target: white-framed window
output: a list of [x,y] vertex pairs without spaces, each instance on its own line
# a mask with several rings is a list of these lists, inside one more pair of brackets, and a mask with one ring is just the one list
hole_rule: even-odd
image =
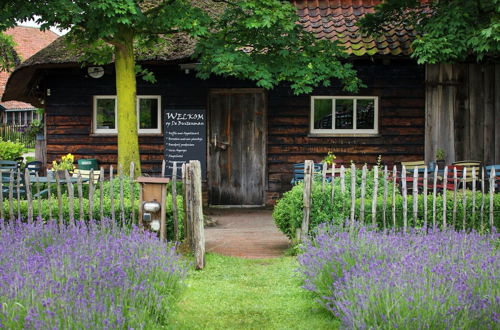
[[378,97],[374,96],[311,96],[310,132],[313,134],[335,135],[340,134],[378,134]]
[[[138,122],[138,134],[154,134],[161,133],[161,96],[157,95],[137,95],[136,106]],[[100,95],[98,96],[94,96],[93,107],[93,132],[100,134],[117,134],[117,125],[118,121],[117,112],[117,97],[114,95]]]
[[161,96],[157,95],[142,95],[137,97],[137,109],[138,113],[137,115],[139,128],[139,133],[161,133]]

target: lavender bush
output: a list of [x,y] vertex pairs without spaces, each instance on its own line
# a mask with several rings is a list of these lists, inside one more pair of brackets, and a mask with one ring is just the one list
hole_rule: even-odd
[[393,232],[386,234],[368,229],[358,224],[352,233],[345,232],[334,226],[324,224],[319,226],[313,239],[306,243],[303,254],[299,256],[300,270],[305,278],[305,288],[318,294],[320,302],[343,321],[345,328],[363,328],[445,329],[453,328],[468,329],[491,329],[500,327],[500,271],[499,234],[483,236],[473,232],[435,231],[426,234],[422,231],[413,231],[407,234]]
[[0,327],[45,329],[68,328],[150,328],[166,322],[168,308],[179,288],[186,271],[174,247],[163,244],[155,237],[136,228],[126,231],[107,222],[98,225],[81,223],[60,228],[55,222],[26,224],[21,222],[7,223],[0,220]]

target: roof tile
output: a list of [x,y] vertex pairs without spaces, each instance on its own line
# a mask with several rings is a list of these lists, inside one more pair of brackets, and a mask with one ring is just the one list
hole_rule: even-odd
[[337,40],[340,46],[344,47],[348,53],[359,56],[367,54],[372,55],[377,54],[408,55],[412,52],[411,43],[416,33],[412,30],[387,28],[383,36],[376,38],[361,35],[356,24],[364,15],[375,12],[374,7],[382,2],[382,0],[292,0],[293,4],[296,6],[299,17],[299,23],[303,25],[306,30],[315,34],[317,39]]

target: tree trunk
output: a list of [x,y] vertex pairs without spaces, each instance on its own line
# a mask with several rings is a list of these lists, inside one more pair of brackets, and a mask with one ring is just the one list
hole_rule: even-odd
[[118,132],[118,169],[120,165],[125,169],[129,168],[132,161],[135,165],[135,176],[140,175],[141,168],[140,159],[138,137],[138,123],[136,107],[136,86],[135,63],[133,44],[133,33],[127,30],[123,30],[114,38],[119,41],[115,46],[115,63],[116,77]]

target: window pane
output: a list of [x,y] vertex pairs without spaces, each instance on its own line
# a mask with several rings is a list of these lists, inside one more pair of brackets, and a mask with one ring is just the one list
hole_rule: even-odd
[[139,101],[139,117],[140,117],[139,121],[141,129],[158,129],[158,98],[151,99],[141,98]]
[[314,129],[332,129],[332,99],[314,99]]
[[357,99],[357,129],[374,129],[375,107],[375,101],[372,99]]
[[353,99],[336,99],[335,116],[335,129],[353,129]]
[[97,129],[116,129],[115,122],[115,99],[96,99],[97,106],[96,113],[96,125]]

